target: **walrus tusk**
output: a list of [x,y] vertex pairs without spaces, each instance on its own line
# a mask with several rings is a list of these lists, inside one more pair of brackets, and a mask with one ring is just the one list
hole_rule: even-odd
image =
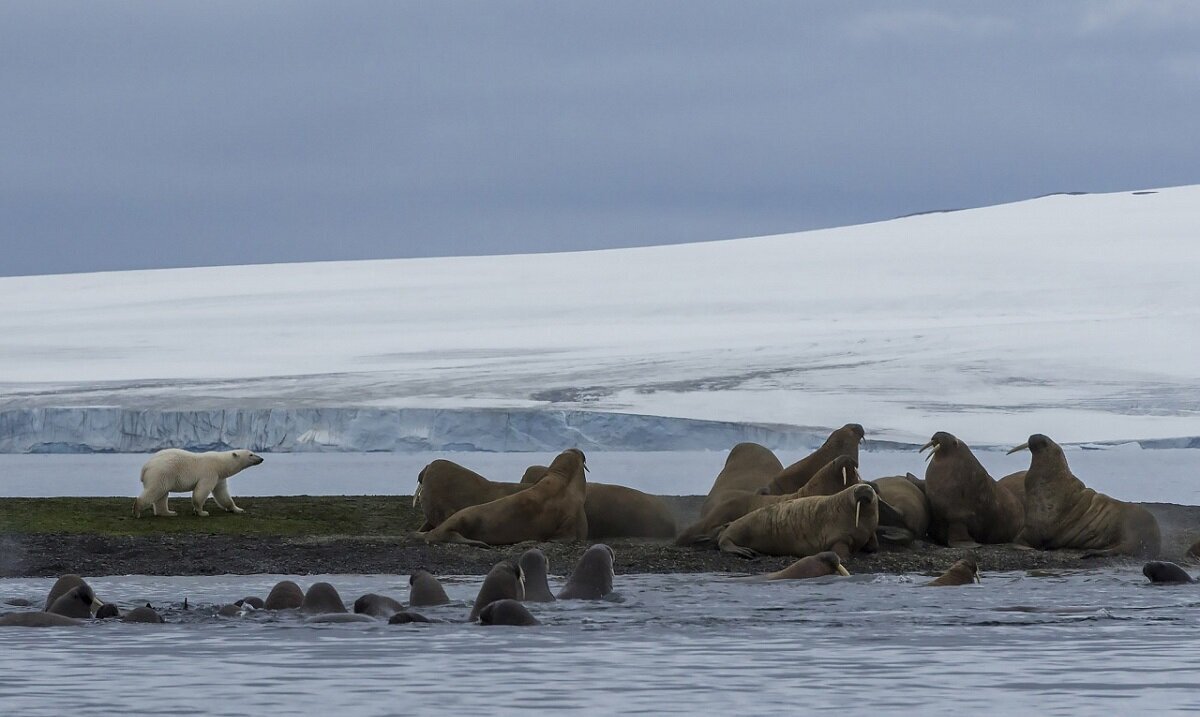
[[839,563],[837,567],[837,571],[840,575],[848,577],[851,575],[844,566]]
[[979,584],[981,584],[981,579],[977,570],[973,575],[973,582]]
[[91,606],[93,612],[97,611],[102,607],[104,603],[97,598],[94,597]]
[[923,453],[927,449],[931,449],[929,454],[924,458],[928,462],[938,450],[941,446],[939,444],[932,440],[920,448],[919,453]]
[[856,502],[856,508],[855,527],[857,528],[859,525],[859,516],[861,508],[861,502]]
[[845,486],[848,484],[848,480],[847,471],[845,467],[842,468],[843,485]]
[[1029,444],[1026,442],[1008,451],[1006,455],[1010,455],[1016,452],[1029,449]]
[[422,491],[424,485],[419,483],[414,493],[413,497],[412,506],[415,507],[419,506]]

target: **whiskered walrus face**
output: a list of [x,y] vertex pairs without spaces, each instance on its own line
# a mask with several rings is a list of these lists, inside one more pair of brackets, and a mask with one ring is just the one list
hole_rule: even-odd
[[577,448],[570,448],[565,450],[557,456],[551,464],[550,470],[567,475],[571,475],[577,470],[588,471],[589,469],[586,463],[586,457],[583,451]]
[[833,461],[835,471],[841,476],[843,488],[847,486],[852,482],[856,483],[860,481],[860,477],[858,471],[858,461],[851,456],[843,455],[838,457]]
[[814,556],[827,566],[831,573],[838,574],[844,576],[849,576],[850,574],[844,566],[836,553],[832,551],[824,551]]
[[921,447],[919,452],[923,453],[926,449],[931,449],[929,455],[925,457],[927,461],[931,460],[939,451],[944,449],[948,450],[958,446],[960,442],[954,435],[944,431],[939,431],[934,434],[928,443]]
[[864,505],[873,506],[877,506],[878,497],[874,486],[864,483],[859,483],[851,489],[851,495],[855,502],[855,528],[859,526],[861,511]]
[[865,430],[861,424],[853,423],[849,423],[844,425],[842,429],[851,433],[856,437],[859,443],[862,443],[865,439]]
[[1024,450],[1028,450],[1036,456],[1040,453],[1053,452],[1062,453],[1061,447],[1048,437],[1042,434],[1034,434],[1029,437],[1027,442],[1015,447],[1008,452],[1009,455]]

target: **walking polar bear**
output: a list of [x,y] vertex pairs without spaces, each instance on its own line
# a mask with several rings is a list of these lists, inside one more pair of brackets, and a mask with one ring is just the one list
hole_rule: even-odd
[[228,451],[195,453],[179,449],[164,449],[154,454],[141,469],[142,494],[134,500],[133,513],[137,518],[145,508],[152,507],[155,516],[174,516],[178,514],[168,509],[168,493],[192,491],[192,501],[195,513],[203,518],[210,514],[203,509],[210,493],[221,508],[233,513],[244,513],[243,509],[236,506],[228,490],[227,479],[246,468],[263,463],[263,459],[251,451],[243,449]]

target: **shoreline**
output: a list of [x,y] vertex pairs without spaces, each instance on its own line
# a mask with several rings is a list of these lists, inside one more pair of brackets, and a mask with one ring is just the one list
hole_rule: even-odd
[[[209,519],[186,515],[181,504],[177,518],[131,518],[128,498],[0,499],[0,578],[52,577],[71,572],[91,576],[137,574],[173,576],[231,574],[407,574],[419,568],[441,575],[483,575],[498,561],[515,557],[535,544],[547,554],[552,574],[566,575],[591,542],[605,542],[615,549],[617,573],[761,573],[781,569],[796,559],[791,557],[762,557],[750,561],[711,549],[680,548],[668,542],[627,539],[566,543],[529,543],[485,549],[461,545],[428,545],[410,536],[423,519],[408,496],[315,497],[238,498],[247,513],[238,517],[213,510]],[[850,573],[939,573],[960,557],[974,555],[982,572],[1083,570],[1114,567],[1141,567],[1145,558],[1083,558],[1080,551],[1030,551],[999,545],[959,550],[920,542],[909,547],[883,546],[879,553],[854,555],[845,563]],[[1200,532],[1200,506],[1144,503],[1158,519],[1163,536],[1162,560],[1180,561]],[[704,496],[663,496],[683,526],[696,514]]]

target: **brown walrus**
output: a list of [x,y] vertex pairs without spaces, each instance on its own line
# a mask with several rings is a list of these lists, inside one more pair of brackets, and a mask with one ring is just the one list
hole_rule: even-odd
[[926,586],[956,586],[972,584],[981,582],[976,561],[970,558],[965,558],[957,561],[939,577],[923,585]]
[[327,582],[317,582],[310,586],[304,595],[303,601],[300,607],[301,612],[311,614],[347,613],[345,605],[335,587]]
[[557,596],[559,600],[598,600],[611,593],[613,588],[615,554],[610,546],[603,544],[596,544],[589,547],[580,558],[568,579],[566,584]]
[[484,504],[464,508],[430,531],[415,534],[429,543],[444,542],[462,543],[483,547],[494,545],[509,545],[525,541],[586,540],[588,528],[585,508],[586,482],[585,478],[586,460],[582,451],[572,448],[564,451],[556,457],[545,477],[529,488]]
[[263,609],[272,610],[295,609],[301,607],[304,601],[304,593],[294,581],[285,580],[275,584],[264,602]]
[[797,498],[760,508],[731,523],[720,532],[717,545],[721,551],[749,558],[759,554],[809,556],[831,549],[843,560],[859,549],[876,545],[875,532],[878,522],[878,500],[875,488],[860,482],[832,496]]
[[1005,476],[997,481],[998,485],[1006,490],[1016,498],[1024,507],[1025,493],[1024,483],[1026,471],[1022,470]]
[[760,508],[795,498],[834,494],[853,484],[860,482],[856,459],[850,456],[839,456],[822,467],[798,492],[785,495],[772,495],[739,491],[727,491],[693,524],[680,533],[675,542],[679,546],[710,544],[715,541],[716,533],[720,527]]
[[419,474],[413,497],[413,507],[421,506],[426,521],[419,530],[427,531],[439,525],[455,513],[464,508],[490,502],[526,489],[527,485],[512,483],[494,482],[452,461],[438,459],[426,465]]
[[0,615],[0,626],[27,627],[81,626],[85,623],[80,620],[49,612],[14,612]]
[[783,469],[783,465],[771,450],[756,443],[744,442],[734,446],[727,457],[723,468],[715,479],[714,483],[701,507],[701,515],[704,515],[723,494],[730,491],[755,492],[764,486]]
[[[881,501],[880,519],[877,534],[880,539],[892,543],[907,545],[926,536],[929,526],[931,509],[921,481],[910,473],[904,476],[887,476],[869,482],[875,486]],[[883,509],[885,504],[890,507],[891,511]]]
[[737,579],[742,582],[757,582],[806,579],[831,575],[849,576],[850,574],[842,564],[837,554],[831,551],[826,551],[812,555],[800,559],[780,571]]
[[72,588],[58,597],[46,612],[72,618],[90,618],[93,612],[101,608],[103,604],[95,595],[91,587],[85,583]]
[[548,559],[541,550],[534,548],[524,552],[518,559],[518,565],[521,569],[524,579],[525,601],[534,602],[554,602],[555,598],[548,585]]
[[502,561],[494,566],[486,576],[476,597],[469,615],[469,620],[474,621],[485,607],[496,600],[509,599],[520,601],[525,600],[524,583],[524,574],[519,566],[507,561]]
[[374,593],[368,593],[357,598],[353,605],[353,613],[358,614],[365,614],[382,619],[389,619],[393,614],[404,611],[404,605],[391,597]]
[[940,543],[953,547],[976,547],[981,543],[1009,543],[1018,535],[1023,522],[1023,507],[1016,497],[1007,490],[1000,487],[979,462],[966,444],[948,432],[938,431],[921,450],[931,449],[925,477],[925,491],[932,509],[930,535]]
[[76,574],[65,574],[58,578],[49,591],[43,610],[49,613],[51,607],[57,599],[72,589],[81,586],[87,586],[86,581],[80,576]]
[[426,570],[418,569],[411,574],[409,582],[410,586],[409,601],[409,607],[442,605],[451,602],[439,580]]
[[1150,561],[1143,566],[1143,575],[1154,584],[1184,584],[1197,582],[1182,567],[1171,562],[1155,561]]
[[479,612],[480,625],[534,626],[542,624],[529,611],[524,605],[514,599],[502,599],[491,602]]
[[851,423],[833,431],[819,448],[809,455],[779,472],[766,484],[766,492],[775,495],[794,493],[802,488],[821,468],[841,455],[853,457],[857,466],[859,447],[865,436],[865,432],[861,424]]
[[1047,550],[1064,548],[1092,551],[1094,555],[1128,555],[1150,558],[1157,558],[1161,545],[1160,528],[1154,516],[1142,506],[1117,500],[1088,488],[1071,471],[1061,447],[1045,435],[1033,434],[1026,443],[1012,449],[1009,453],[1025,450],[1031,451],[1031,463],[1025,477],[1025,524],[1017,542],[1038,549]]
[[[589,482],[586,487],[585,506],[588,522],[588,540],[619,538],[673,538],[676,531],[675,519],[670,509],[660,498],[626,486]],[[522,484],[535,484],[550,470],[545,466],[535,465],[527,468],[522,478]]]

